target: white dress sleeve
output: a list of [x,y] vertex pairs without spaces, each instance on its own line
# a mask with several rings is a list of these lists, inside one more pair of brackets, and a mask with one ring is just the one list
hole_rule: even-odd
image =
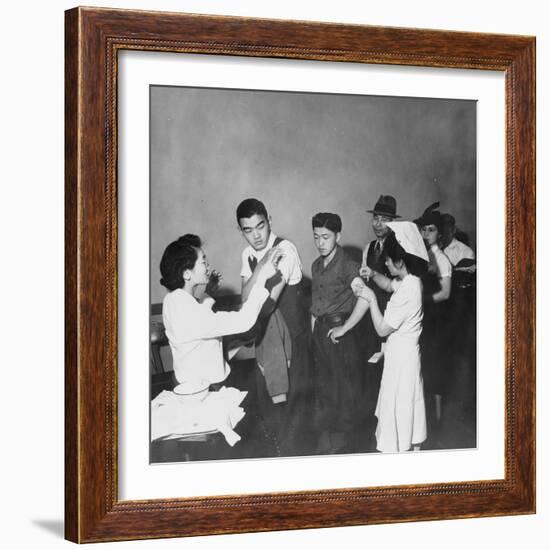
[[411,286],[402,282],[397,289],[392,295],[387,305],[384,315],[384,319],[385,323],[394,329],[397,330],[410,315],[411,298],[410,294],[412,290]]

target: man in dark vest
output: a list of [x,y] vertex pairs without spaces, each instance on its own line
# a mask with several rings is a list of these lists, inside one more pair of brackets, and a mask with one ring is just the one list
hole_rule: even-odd
[[[375,237],[364,249],[360,274],[367,282],[368,286],[374,291],[382,315],[392,294],[381,289],[372,279],[373,272],[378,272],[390,278],[390,275],[385,264],[384,244],[387,236],[390,231],[386,224],[400,217],[396,211],[396,201],[394,197],[389,195],[381,195],[372,210],[366,210],[372,214],[372,227]],[[374,412],[378,395],[383,366],[383,359],[382,350],[385,339],[379,337],[374,328],[370,315],[366,315],[362,321],[361,329],[365,331],[364,346],[363,350],[366,362],[363,379],[364,391],[367,395],[365,411],[367,422],[375,421]]]
[[309,370],[308,335],[309,324],[304,302],[302,286],[302,265],[296,248],[293,243],[274,234],[271,229],[272,221],[263,203],[255,198],[243,200],[238,206],[236,215],[240,230],[248,245],[243,251],[241,261],[242,302],[246,300],[257,276],[256,266],[271,248],[278,247],[283,255],[278,264],[278,273],[265,284],[271,294],[264,306],[255,329],[256,358],[258,366],[256,373],[259,408],[270,436],[274,441],[279,455],[286,456],[308,453],[307,443],[310,430],[308,426],[312,396],[312,390]]

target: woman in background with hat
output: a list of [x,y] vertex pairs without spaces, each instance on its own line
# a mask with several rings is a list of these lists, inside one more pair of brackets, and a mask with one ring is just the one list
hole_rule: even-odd
[[423,279],[424,289],[424,330],[422,335],[421,344],[423,363],[423,370],[427,394],[434,397],[435,417],[438,423],[441,419],[443,397],[446,392],[447,379],[450,374],[447,370],[449,342],[448,301],[451,295],[452,271],[452,265],[439,246],[443,220],[441,213],[437,210],[439,201],[427,207],[422,216],[415,221],[419,228],[427,248],[429,260],[429,266],[427,276]]
[[421,277],[427,269],[428,255],[418,228],[411,222],[387,222],[388,227],[393,231],[387,237],[385,245],[385,262],[392,279],[387,279],[378,273],[376,283],[383,286],[392,294],[383,316],[380,310],[375,292],[360,281],[352,284],[355,295],[368,302],[373,324],[379,337],[387,337],[384,366],[375,414],[378,419],[376,431],[377,450],[384,452],[396,452],[419,449],[427,435],[425,405],[421,370],[419,340],[422,329],[423,310]]

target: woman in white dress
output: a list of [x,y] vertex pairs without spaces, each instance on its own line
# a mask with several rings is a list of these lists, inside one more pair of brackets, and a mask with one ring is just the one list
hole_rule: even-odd
[[386,263],[392,279],[373,271],[368,274],[379,286],[393,293],[382,317],[374,292],[362,283],[353,285],[355,294],[368,302],[374,327],[381,338],[387,336],[383,374],[375,413],[378,419],[376,432],[377,450],[383,452],[397,452],[418,449],[427,436],[425,407],[420,358],[419,340],[422,329],[423,310],[422,305],[422,285],[420,277],[427,268],[428,257],[422,238],[416,225],[411,222],[388,222],[393,233],[388,236],[385,246]]

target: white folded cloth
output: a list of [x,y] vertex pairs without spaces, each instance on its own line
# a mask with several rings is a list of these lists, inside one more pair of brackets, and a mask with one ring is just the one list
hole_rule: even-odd
[[151,441],[161,438],[171,439],[200,433],[217,431],[221,432],[230,446],[234,446],[241,438],[234,430],[236,426],[245,415],[244,409],[240,405],[248,393],[224,386],[218,391],[196,395],[180,395],[170,391],[162,391],[151,403]]

